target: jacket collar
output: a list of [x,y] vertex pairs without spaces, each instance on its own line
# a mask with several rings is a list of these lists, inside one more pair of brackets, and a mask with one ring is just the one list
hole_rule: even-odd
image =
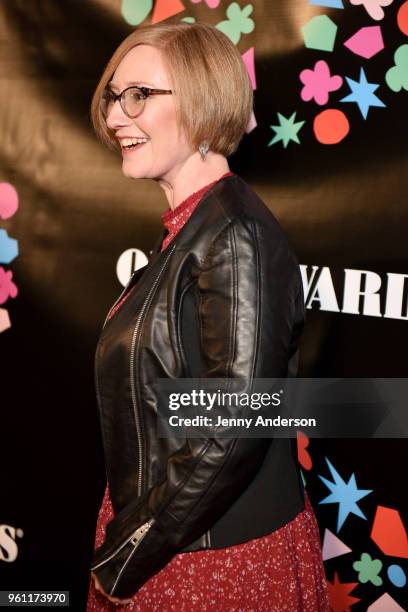
[[[187,221],[184,225],[165,249],[161,252],[161,247],[163,240],[167,234],[167,228],[162,229],[158,237],[150,254],[146,270],[151,268],[160,261],[164,261],[167,255],[174,245],[176,250],[188,251],[191,247],[191,241],[206,227],[207,231],[212,231],[212,223],[219,215],[219,209],[216,209],[214,200],[224,200],[229,197],[233,198],[235,191],[234,189],[235,181],[241,181],[240,177],[235,174],[224,176],[218,181],[205,193],[200,202]],[[127,294],[140,277],[136,271],[131,278],[127,286]]]

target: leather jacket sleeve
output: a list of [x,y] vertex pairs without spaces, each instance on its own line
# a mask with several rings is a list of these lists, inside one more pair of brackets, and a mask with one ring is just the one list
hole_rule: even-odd
[[[234,219],[215,237],[200,267],[197,283],[201,352],[205,368],[202,377],[230,378],[277,377],[286,376],[291,347],[296,301],[302,288],[297,263],[285,239],[272,234],[268,228],[252,220]],[[122,510],[107,526],[105,543],[95,552],[91,568],[107,593],[120,598],[132,596],[149,578],[165,566],[176,553],[199,537],[219,519],[247,487],[259,469],[271,442],[270,438],[215,438],[186,439],[184,446],[168,459],[165,478]]]

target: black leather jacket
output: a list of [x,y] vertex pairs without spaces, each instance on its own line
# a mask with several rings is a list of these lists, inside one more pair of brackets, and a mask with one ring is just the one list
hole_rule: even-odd
[[298,263],[281,227],[268,208],[244,180],[235,174],[221,179],[209,189],[184,226],[164,251],[159,251],[164,234],[159,237],[148,264],[134,273],[118,300],[137,283],[135,289],[113,316],[106,319],[97,347],[95,361],[95,378],[109,486],[115,517],[107,526],[105,543],[95,552],[91,567],[107,593],[120,598],[131,596],[176,554],[237,544],[271,532],[295,517],[304,507],[303,487],[297,462],[296,441],[292,438],[194,438],[159,438],[156,434],[157,395],[152,384],[159,378],[213,377],[220,378],[272,378],[296,375],[299,339],[304,322],[304,305],[302,283]]

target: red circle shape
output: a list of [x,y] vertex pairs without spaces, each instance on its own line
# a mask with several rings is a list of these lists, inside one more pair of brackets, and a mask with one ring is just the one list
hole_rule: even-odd
[[326,109],[316,116],[313,123],[313,130],[317,141],[323,144],[337,144],[343,140],[349,132],[350,128],[349,122],[346,116],[342,111],[335,109]]
[[408,36],[408,0],[401,5],[401,6],[398,11],[397,16],[397,20],[398,26],[403,33]]

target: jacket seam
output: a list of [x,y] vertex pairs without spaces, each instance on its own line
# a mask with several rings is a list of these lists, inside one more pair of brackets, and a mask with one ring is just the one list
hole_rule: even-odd
[[168,499],[166,501],[157,512],[154,517],[156,520],[160,514],[166,511],[173,519],[180,523],[180,521],[168,508],[171,503],[180,491],[185,485],[188,481],[197,467],[200,463],[207,450],[212,443],[211,439],[207,439],[205,445],[201,450],[189,472],[174,492],[172,496]]
[[195,278],[192,278],[190,282],[185,286],[180,296],[180,301],[179,306],[177,312],[176,329],[177,343],[184,371],[190,373],[186,358],[182,341],[181,324],[180,322],[181,318],[181,314],[186,293],[195,282]]
[[227,450],[224,462],[220,465],[219,469],[215,472],[209,482],[209,484],[199,497],[197,498],[195,502],[190,509],[184,520],[188,519],[190,515],[199,504],[204,496],[208,493],[212,486],[214,482],[219,476],[221,473],[227,466],[232,454],[234,451],[238,441],[238,438],[233,438],[230,446]]
[[261,267],[259,251],[258,234],[258,229],[255,223],[252,222],[255,239],[254,244],[256,268],[257,290],[257,304],[255,328],[254,350],[253,351],[254,357],[252,370],[251,374],[252,378],[256,372],[257,365],[260,333],[259,331],[262,318],[262,300],[261,277]]
[[230,326],[231,328],[230,332],[229,353],[230,357],[227,363],[227,374],[230,378],[232,374],[232,367],[236,353],[236,340],[235,340],[237,325],[237,304],[238,300],[237,295],[237,253],[236,244],[233,225],[228,226],[228,233],[232,236],[230,237],[231,243],[232,267],[232,295],[231,314],[230,312],[231,320]]

